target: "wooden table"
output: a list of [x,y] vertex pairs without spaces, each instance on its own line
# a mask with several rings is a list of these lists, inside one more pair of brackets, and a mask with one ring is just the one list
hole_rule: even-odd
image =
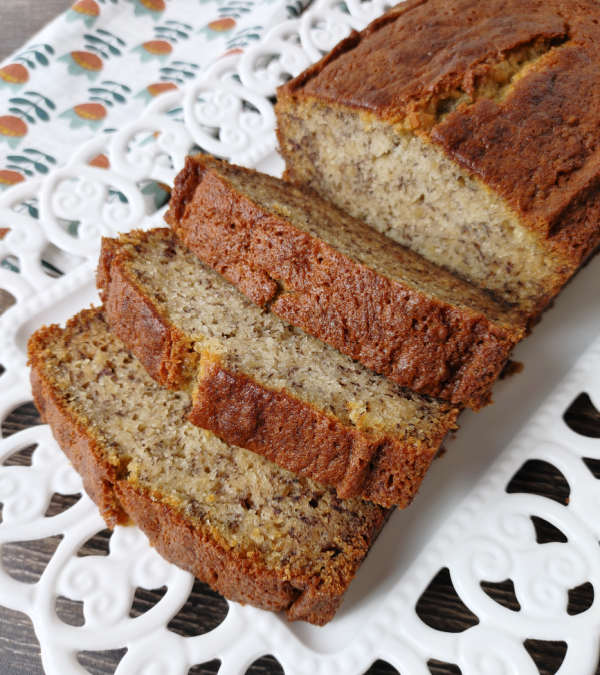
[[[0,607],[0,675],[44,675],[41,664],[39,646],[28,616]],[[66,0],[0,0],[0,61],[17,49],[47,22],[71,4]],[[447,570],[441,570],[417,605],[418,614],[429,626],[443,631],[460,632],[476,624],[478,620],[463,604],[454,590]],[[222,597],[200,582],[196,582],[189,600],[168,627],[185,637],[204,633],[217,626],[226,615],[227,606]],[[21,580],[32,582],[39,578],[57,544],[53,539],[31,544],[12,544],[5,547],[3,561],[7,570]],[[508,491],[534,493],[563,501],[569,489],[564,478],[538,462],[532,462],[514,478]],[[559,667],[566,651],[566,643],[527,641],[526,646],[543,675],[552,675]],[[112,652],[79,654],[83,666],[95,675],[113,673],[125,650]],[[13,412],[2,425],[3,437],[40,423],[39,415],[31,403]],[[600,414],[582,404],[570,416],[571,425],[582,434],[600,437]],[[520,609],[510,581],[500,584],[488,584],[485,589],[496,601],[516,611]],[[82,626],[83,620],[80,604],[62,598],[57,605],[59,616],[68,623]],[[163,597],[159,591],[142,591],[138,589],[131,616],[136,616],[146,611]],[[110,532],[104,531],[92,539],[80,550],[80,555],[107,555]],[[593,595],[592,588],[584,587],[570,595],[569,613],[579,613],[590,606]],[[255,662],[248,671],[248,675],[273,675],[283,673],[275,658],[265,657]],[[461,672],[457,666],[432,661],[429,665],[433,675],[455,675]],[[368,675],[397,674],[396,668],[378,660],[368,671]],[[212,662],[191,668],[190,675],[206,675],[218,672],[218,662]],[[75,499],[62,497],[54,500],[47,515],[55,515],[72,504]],[[555,533],[539,524],[537,528],[539,543],[555,540]],[[29,464],[29,455],[25,452],[9,459],[6,464]],[[10,305],[10,297],[0,289],[0,314]],[[600,462],[596,469],[600,478]]]

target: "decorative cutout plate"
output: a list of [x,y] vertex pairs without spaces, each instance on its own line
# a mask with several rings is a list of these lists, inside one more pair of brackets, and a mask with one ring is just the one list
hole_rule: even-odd
[[[136,528],[116,528],[107,557],[77,557],[77,550],[105,525],[87,496],[54,518],[44,516],[54,493],[71,494],[83,491],[80,481],[44,425],[22,431],[0,442],[0,464],[17,451],[36,444],[31,467],[0,466],[0,500],[3,505],[0,544],[63,536],[38,584],[21,584],[0,567],[0,603],[27,614],[33,621],[47,675],[80,675],[86,672],[76,659],[77,651],[127,648],[116,675],[185,675],[192,665],[220,659],[220,675],[240,675],[259,655],[274,654],[288,675],[360,675],[378,658],[388,661],[404,675],[427,675],[429,658],[457,664],[464,675],[535,675],[537,668],[522,644],[525,639],[565,640],[568,650],[559,674],[593,674],[597,664],[600,619],[600,485],[582,458],[600,459],[600,440],[578,436],[563,421],[563,412],[582,391],[600,409],[600,340],[592,342],[600,332],[600,266],[597,260],[580,273],[528,340],[518,347],[515,356],[526,364],[524,373],[496,385],[496,405],[478,414],[464,413],[457,437],[448,441],[446,457],[435,462],[412,508],[394,514],[359,572],[337,617],[325,628],[287,623],[280,616],[231,603],[226,619],[215,629],[199,637],[183,638],[166,628],[193,588],[191,576],[160,559]],[[154,101],[143,117],[115,134],[87,142],[66,165],[44,178],[11,189],[0,198],[0,227],[11,231],[0,243],[0,283],[17,301],[0,320],[0,420],[31,397],[25,352],[28,335],[43,323],[62,322],[97,298],[93,279],[101,237],[136,227],[149,228],[161,224],[167,192],[160,185],[171,185],[187,154],[199,148],[238,163],[276,174],[284,168],[276,153],[272,99],[276,86],[320,57],[353,28],[360,28],[387,8],[386,3],[330,0],[320,1],[299,19],[281,24],[244,55],[224,58],[184,91],[168,93]],[[448,568],[456,591],[480,623],[460,633],[444,633],[423,624],[414,607],[432,579],[443,568]],[[505,489],[512,476],[529,459],[545,460],[561,471],[571,488],[566,506],[539,495],[508,494]],[[511,578],[521,610],[516,612],[499,605],[482,590],[481,581],[497,583]],[[164,597],[141,617],[129,617],[135,589],[168,587]],[[567,613],[568,590],[590,582],[596,597],[588,610],[574,617]],[[56,614],[56,599],[60,596],[83,602],[84,626],[65,625]],[[562,532],[567,541],[537,544],[533,517],[547,521]],[[109,159],[108,170],[89,165],[101,153]],[[555,390],[534,416],[549,391]]]

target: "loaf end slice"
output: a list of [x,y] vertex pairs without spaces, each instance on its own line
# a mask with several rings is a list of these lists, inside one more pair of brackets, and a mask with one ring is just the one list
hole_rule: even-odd
[[253,301],[326,342],[370,368],[415,391],[479,409],[490,400],[490,389],[512,350],[524,333],[520,315],[508,306],[398,244],[318,197],[314,191],[302,190],[283,181],[202,155],[188,159],[176,182],[166,220],[187,246],[235,285]]
[[286,164],[286,179],[309,186],[345,210],[426,257],[519,306],[525,319],[532,322],[600,243],[600,174],[598,159],[600,94],[595,84],[600,76],[600,27],[591,18],[599,10],[594,0],[575,2],[524,0],[458,0],[450,5],[446,0],[407,0],[336,46],[327,56],[278,89],[277,116],[279,145]]
[[150,378],[141,364],[108,327],[102,308],[82,311],[62,329],[55,325],[40,330],[30,338],[29,352],[35,403],[83,480],[87,492],[98,505],[109,527],[131,520],[141,528],[164,558],[191,572],[230,599],[268,610],[286,611],[289,620],[301,619],[321,626],[332,618],[347,588],[388,515],[388,510],[360,499],[339,500],[332,489],[305,478],[298,477],[255,454],[228,444],[185,421],[192,401],[186,392],[170,392]]
[[[342,498],[362,495],[382,505],[405,507],[412,501],[427,469],[448,430],[454,428],[459,409],[443,401],[419,395],[378,375],[326,344],[256,306],[182,244],[170,229],[122,234],[118,240],[104,240],[97,281],[111,327],[145,365],[152,376],[167,387],[193,391],[193,405],[188,418],[196,425],[212,431],[223,439],[263,455],[295,473],[334,486]],[[179,358],[181,354],[197,357],[192,369],[192,358]]]

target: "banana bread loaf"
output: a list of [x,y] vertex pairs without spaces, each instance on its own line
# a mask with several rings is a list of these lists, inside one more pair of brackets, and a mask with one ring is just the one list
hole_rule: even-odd
[[256,306],[184,246],[170,229],[128,233],[103,242],[97,281],[111,328],[143,363],[149,374],[164,386],[194,392],[189,420],[229,442],[264,455],[286,469],[336,487],[339,498],[362,496],[385,506],[408,506],[447,431],[455,427],[458,409],[445,402],[416,394],[369,370],[333,348]]
[[485,293],[383,236],[310,192],[303,191],[276,178],[231,165],[211,157],[201,155],[187,159],[185,167],[178,175],[166,220],[186,245],[235,285],[253,301],[330,344],[370,368],[415,391],[479,409],[490,399],[490,388],[522,333],[518,314]]
[[288,179],[314,188],[325,198],[436,263],[516,304],[531,322],[593,251],[600,240],[600,87],[600,7],[597,0],[408,0],[339,44],[330,54],[278,90],[278,133]]
[[151,379],[138,361],[108,327],[101,308],[82,311],[63,329],[55,325],[42,328],[29,340],[29,355],[35,404],[77,471],[82,475],[86,489],[110,527],[131,520],[141,528],[165,558],[197,576],[230,599],[275,611],[286,611],[289,620],[301,619],[321,626],[331,619],[387,516],[386,509],[360,499],[338,500],[333,490],[307,478],[299,478],[258,455],[227,444],[184,420],[192,402],[186,392],[170,392]]

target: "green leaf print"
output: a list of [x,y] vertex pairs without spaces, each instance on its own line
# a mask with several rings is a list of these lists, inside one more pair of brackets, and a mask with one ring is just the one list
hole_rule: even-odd
[[296,0],[293,5],[287,5],[286,8],[290,17],[298,17],[303,13],[304,7],[301,0]]
[[34,171],[45,176],[50,170],[44,161],[50,164],[56,164],[55,158],[39,151],[30,148],[23,151],[29,156],[21,155],[10,155],[6,158],[15,164],[7,165],[7,168],[20,171],[31,177],[34,175]]
[[128,93],[132,92],[129,87],[120,83],[112,81],[102,81],[101,84],[106,86],[98,87],[91,87],[87,90],[93,96],[90,96],[90,101],[94,101],[102,103],[109,107],[113,107],[115,102],[122,104],[126,103],[126,97],[121,92]]
[[164,22],[167,25],[174,26],[178,26],[189,31],[193,30],[192,29],[192,26],[187,24],[176,21],[170,20],[168,20]]
[[46,111],[42,108],[35,104],[34,103],[33,107],[39,119],[43,121],[49,121],[50,117]]
[[33,96],[38,98],[38,102],[43,101],[50,110],[54,110],[56,107],[54,103],[49,99],[43,95],[36,92],[25,92],[25,95],[29,96]]
[[22,107],[16,108],[10,108],[9,111],[20,116],[32,124],[36,123],[36,120],[31,113],[35,113],[38,119],[45,122],[49,121],[50,116],[46,110],[43,109],[43,104],[51,110],[55,109],[54,103],[46,97],[36,92],[29,91],[24,94],[30,98],[16,97],[9,99],[9,102]]
[[262,31],[262,26],[254,26],[242,30],[235,34],[226,44],[228,49],[239,48],[243,47],[249,44],[251,41],[260,39],[260,35],[258,31]]
[[161,74],[160,80],[164,81],[168,81],[180,84],[184,84],[186,79],[192,79],[197,76],[195,71],[200,67],[196,64],[178,61],[173,61],[171,66],[178,66],[176,67],[165,67],[158,69]]
[[108,199],[109,203],[113,203],[117,199],[122,203],[127,204],[128,200],[126,196],[121,192],[113,188],[109,188],[109,197]]
[[255,4],[252,0],[231,0],[222,6],[217,10],[220,16],[225,17],[239,18],[243,15],[251,11]]
[[158,210],[168,202],[170,198],[170,190],[167,186],[155,181],[151,181],[144,185],[141,191],[143,195],[152,197],[154,210]]
[[35,118],[30,115],[26,112],[18,108],[9,108],[9,112],[13,113],[20,116],[25,119],[32,124],[35,124],[36,122]]
[[26,63],[29,68],[34,69],[36,68],[36,63],[42,66],[49,66],[49,61],[47,57],[44,53],[45,52],[50,55],[54,55],[54,50],[50,45],[44,44],[39,45],[33,45],[17,55],[13,61]]
[[189,30],[192,28],[185,24],[175,21],[167,21],[164,25],[155,27],[154,29],[155,35],[157,39],[165,40],[173,44],[178,44],[178,39],[188,39],[190,34],[183,29]]
[[24,153],[30,154],[38,157],[39,158],[44,158],[48,163],[52,164],[56,164],[56,159],[53,157],[37,150],[28,148],[23,150]]
[[63,276],[64,273],[46,260],[41,260],[41,265],[44,270],[50,277],[57,278]]
[[20,270],[17,257],[12,255],[10,255],[3,259],[0,263],[0,268],[6,269],[13,272],[19,273]]
[[87,49],[100,55],[104,58],[109,58],[110,55],[117,56],[121,56],[122,52],[116,45],[123,47],[127,45],[122,39],[106,30],[101,29],[97,29],[96,32],[104,37],[98,37],[98,35],[86,34],[83,36],[86,41],[86,47]]
[[29,216],[35,219],[39,219],[39,211],[37,207],[39,201],[35,198],[33,198],[23,202],[16,207],[15,206],[15,211],[19,213],[24,211],[28,212]]
[[32,177],[35,175],[34,172],[29,169],[25,168],[21,166],[17,166],[12,164],[7,164],[6,167],[8,169],[19,171],[26,174],[27,176]]
[[103,81],[102,84],[115,86],[121,88],[121,90],[127,93],[131,93],[131,89],[127,86],[113,81]]
[[96,32],[100,34],[108,37],[115,40],[120,46],[126,46],[126,42],[117,36],[103,29],[97,29],[97,31]]

